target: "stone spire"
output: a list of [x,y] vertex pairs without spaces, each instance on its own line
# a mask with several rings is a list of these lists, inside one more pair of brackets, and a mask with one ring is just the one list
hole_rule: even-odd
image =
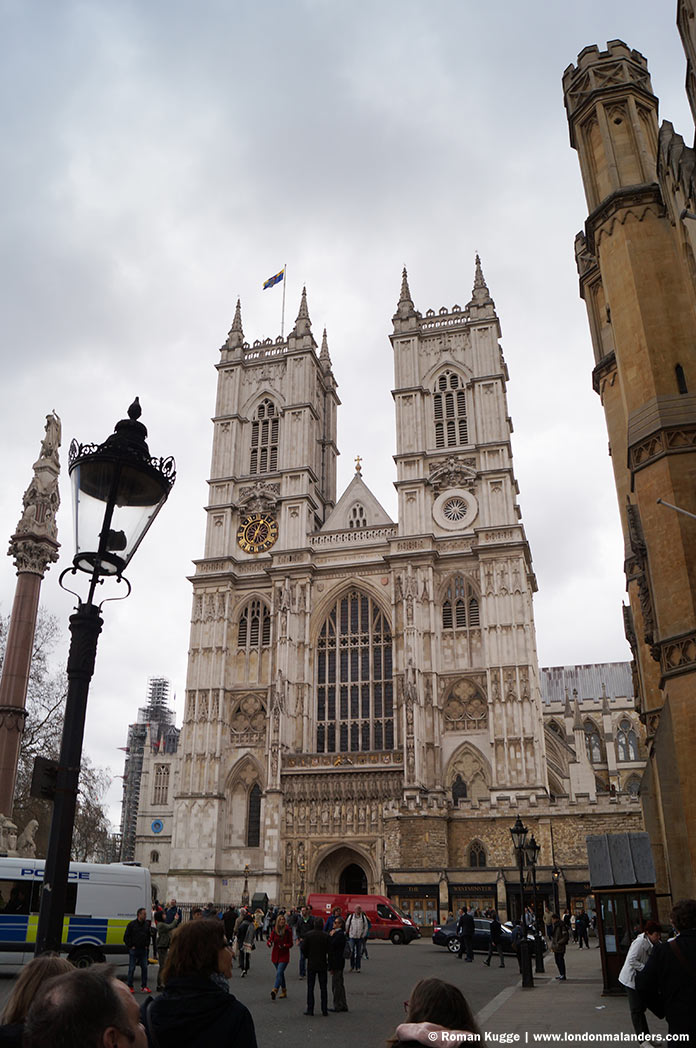
[[397,320],[406,320],[417,315],[415,309],[413,301],[411,297],[406,267],[404,266],[402,273],[402,281],[399,301],[397,305],[397,311],[393,319],[396,323]]
[[324,370],[331,370],[331,361],[329,353],[326,328],[324,328],[319,359]]
[[299,337],[311,335],[311,323],[308,311],[306,287],[303,287],[299,311],[292,334]]
[[241,315],[241,303],[239,297],[237,300],[233,322],[226,341],[224,348],[234,349],[242,347],[244,340]]
[[480,258],[477,252],[475,259],[475,274],[472,297],[469,303],[469,309],[473,306],[483,307],[484,306],[494,306],[482,270]]

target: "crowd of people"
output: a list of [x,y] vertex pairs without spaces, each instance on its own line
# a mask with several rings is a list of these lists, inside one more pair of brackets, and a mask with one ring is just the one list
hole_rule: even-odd
[[[236,957],[243,977],[249,972],[249,955],[259,941],[266,943],[275,972],[270,1001],[287,998],[285,974],[293,948],[299,953],[298,975],[306,980],[306,1015],[314,1015],[317,984],[321,1014],[328,1015],[328,974],[332,975],[333,1012],[348,1011],[343,975],[346,961],[358,972],[370,923],[359,907],[345,916],[337,906],[327,917],[314,916],[304,907],[297,910],[268,909],[260,918],[247,907],[216,912],[214,907],[196,909],[185,922],[174,899],[155,919],[155,944],[163,967],[158,975],[159,995],[154,998],[147,989],[148,952],[152,942],[146,910],[140,910],[123,937],[129,952],[129,974],[125,983],[116,978],[113,967],[102,964],[75,970],[66,959],[51,955],[39,956],[25,966],[0,1017],[0,1045],[15,1048],[183,1048],[257,1048],[251,1011],[230,992],[229,982]],[[673,936],[663,943],[659,924],[649,920],[633,939],[619,977],[627,992],[630,1014],[636,1034],[648,1039],[647,1010],[667,1019],[670,1035],[683,1034],[696,1039],[696,899],[679,902],[671,913]],[[483,1038],[464,994],[456,987],[435,977],[418,981],[405,1004],[406,1016],[388,1043],[391,1048]],[[550,943],[557,960],[564,954],[572,932],[559,914],[549,914]],[[145,963],[141,976],[147,997],[140,1007],[134,998],[133,975]],[[502,965],[504,957],[493,937],[485,963],[489,964],[495,947]],[[468,929],[467,914],[461,911],[462,931]],[[559,964],[560,979],[565,980],[565,967]]]

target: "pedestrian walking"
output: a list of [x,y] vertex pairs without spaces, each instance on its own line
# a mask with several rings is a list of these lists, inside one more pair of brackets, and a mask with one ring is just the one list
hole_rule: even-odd
[[127,984],[130,990],[134,992],[133,982],[136,965],[140,967],[141,975],[141,988],[144,993],[150,993],[147,983],[149,946],[150,940],[150,929],[146,910],[144,907],[137,910],[136,919],[129,922],[124,933],[124,942],[129,952],[129,962]]
[[296,922],[295,934],[299,944],[299,978],[305,978],[306,974],[306,959],[303,947],[303,942],[306,935],[314,929],[314,920],[308,907],[302,906]]
[[250,969],[250,953],[254,949],[255,927],[252,915],[247,910],[243,910],[237,925],[236,936],[236,948],[239,958],[239,966],[241,970],[241,977],[245,978]]
[[333,929],[336,918],[342,917],[342,911],[340,906],[335,906],[330,914],[325,921],[323,930],[330,934]]
[[171,898],[165,910],[165,920],[169,923],[173,921],[176,916],[181,923],[182,915],[181,909],[177,905],[177,901],[175,898]]
[[271,992],[271,999],[275,1000],[277,996],[282,999],[287,998],[287,991],[284,973],[290,958],[290,950],[293,945],[293,933],[288,925],[284,914],[279,914],[267,940],[267,944],[271,949],[271,960],[276,970],[276,976],[273,988]]
[[360,905],[357,905],[353,914],[348,917],[346,926],[346,930],[350,940],[351,952],[351,971],[358,973],[361,971],[361,960],[363,945],[363,941],[367,936],[369,929],[369,923]]
[[315,1002],[314,995],[315,980],[319,981],[321,1009],[322,1015],[328,1015],[328,955],[330,944],[330,936],[323,929],[323,919],[317,916],[314,920],[314,929],[306,933],[302,941],[302,946],[306,959],[307,993],[307,1005],[304,1015],[313,1015]]
[[409,999],[405,1004],[406,1022],[398,1026],[393,1037],[387,1043],[389,1048],[402,1048],[406,1046],[453,1042],[464,1043],[471,1041],[480,1044],[485,1041],[465,997],[457,987],[436,978],[428,978],[420,981],[412,990]]
[[160,911],[156,916],[156,954],[158,963],[157,982],[157,991],[163,990],[162,975],[170,944],[171,934],[179,923],[179,918],[175,916],[173,921],[169,922],[165,921],[165,915],[164,911]]
[[636,974],[643,969],[656,943],[660,941],[661,933],[660,925],[653,921],[648,921],[643,932],[636,937],[630,947],[623,966],[619,975],[619,981],[626,989],[631,1017],[635,1033],[649,1035],[649,1029],[645,1015],[646,1006],[635,987]]
[[499,959],[499,968],[505,967],[502,940],[502,927],[498,919],[497,913],[494,910],[490,926],[490,932],[488,956],[483,962],[486,966],[490,966],[494,946],[496,948]]
[[465,952],[466,954],[466,961],[472,963],[474,958],[473,947],[475,928],[475,921],[473,915],[460,909],[456,928],[460,941],[459,951],[457,955],[460,960]]
[[233,942],[235,935],[235,929],[239,914],[235,907],[230,904],[224,912],[222,919],[225,932],[229,941]]
[[332,976],[333,1012],[348,1012],[344,981],[344,971],[346,955],[346,946],[350,949],[344,927],[342,916],[335,916],[332,929],[330,933],[329,958],[329,970]]
[[635,987],[647,1007],[657,1015],[666,1017],[670,1035],[688,1034],[691,1044],[696,1044],[696,995],[693,990],[696,985],[696,900],[688,899],[676,903],[670,916],[677,937],[655,947],[642,970],[636,972]]
[[589,919],[583,908],[576,917],[575,925],[576,929],[577,937],[579,941],[579,948],[582,949],[584,942],[585,947],[589,949],[588,933]]
[[571,914],[570,919],[570,930],[573,938],[573,942],[577,943],[578,939],[577,918],[575,914]]
[[552,927],[551,948],[559,974],[556,978],[559,981],[566,981],[565,951],[569,940],[568,930],[555,912],[552,916]]

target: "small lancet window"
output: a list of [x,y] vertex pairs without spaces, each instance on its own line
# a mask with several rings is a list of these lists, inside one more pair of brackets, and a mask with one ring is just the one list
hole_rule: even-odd
[[367,520],[364,507],[357,502],[351,509],[349,514],[348,525],[350,529],[363,528],[367,527]]
[[688,394],[688,389],[686,379],[683,367],[678,363],[675,368],[677,387],[680,394]]
[[437,448],[453,447],[468,444],[468,428],[466,412],[466,394],[458,375],[447,370],[438,377],[433,396],[433,414],[435,429],[435,443]]
[[253,419],[251,432],[250,475],[276,472],[278,466],[279,420],[277,410],[272,401],[266,398],[260,404]]

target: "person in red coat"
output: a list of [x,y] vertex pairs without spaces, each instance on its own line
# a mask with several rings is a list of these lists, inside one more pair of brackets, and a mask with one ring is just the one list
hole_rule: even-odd
[[271,960],[276,969],[276,977],[274,986],[271,992],[271,999],[275,1000],[277,996],[281,998],[287,998],[287,992],[284,973],[290,958],[290,950],[293,944],[293,932],[287,924],[285,914],[279,914],[276,920],[275,925],[267,940],[267,944],[271,950]]

